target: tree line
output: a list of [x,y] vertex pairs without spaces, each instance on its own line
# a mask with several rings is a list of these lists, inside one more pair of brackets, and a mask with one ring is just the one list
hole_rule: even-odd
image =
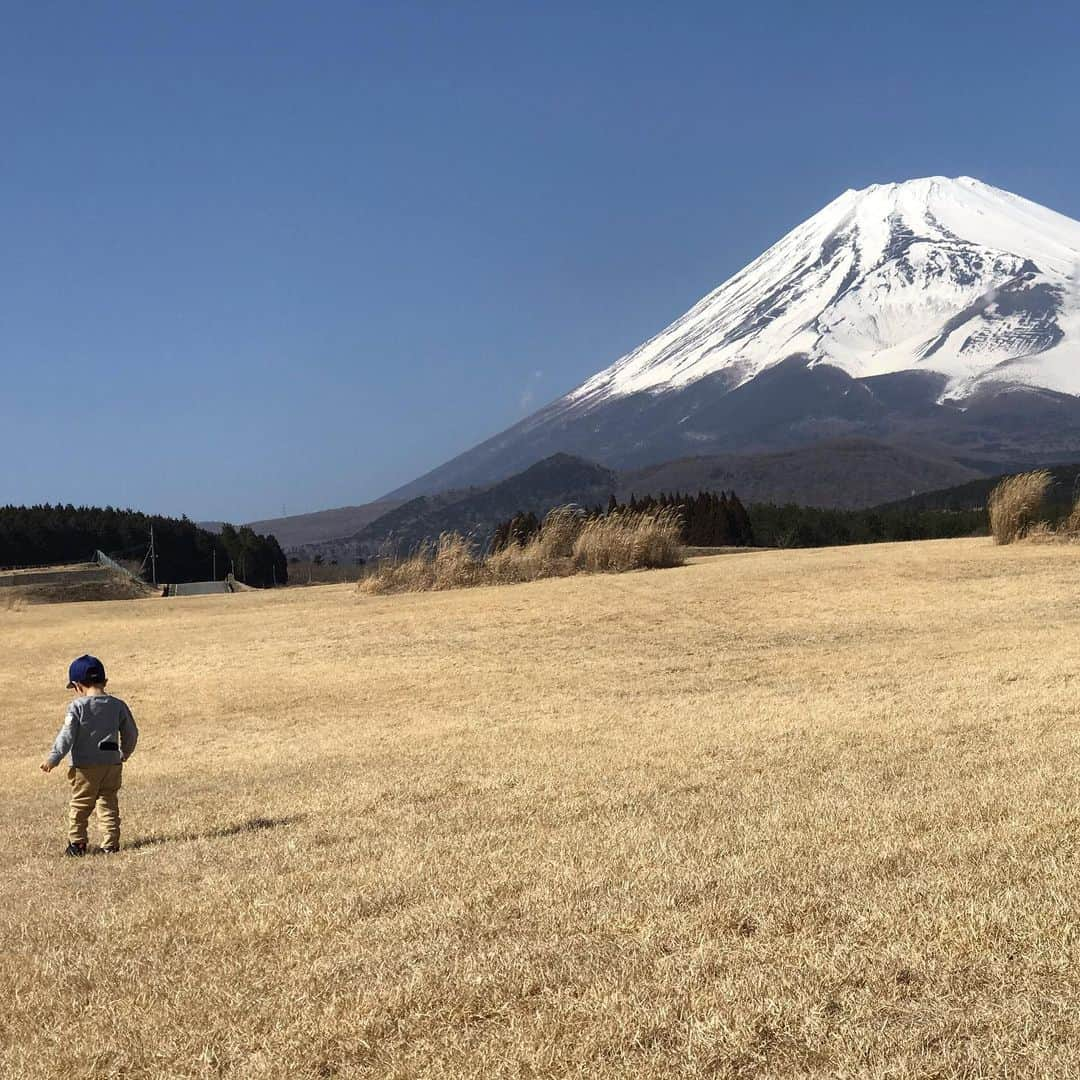
[[158,580],[172,583],[223,579],[231,570],[239,580],[258,587],[287,583],[288,568],[286,559],[275,537],[259,535],[249,528],[225,525],[219,535],[202,528],[185,517],[171,518],[109,507],[81,507],[45,504],[27,507],[0,506],[0,566],[11,567],[89,561],[97,549],[118,560],[143,562],[153,528]]
[[[734,492],[700,492],[692,496],[679,493],[632,498],[624,504],[612,496],[606,508],[596,507],[583,512],[588,516],[669,508],[677,511],[683,524],[683,542],[690,546],[820,547],[881,542],[950,538],[985,534],[987,529],[985,509],[951,510],[902,505],[850,510],[819,508],[790,504],[751,504],[747,510]],[[523,545],[540,530],[542,522],[534,512],[516,514],[496,526],[490,549],[495,552],[512,543]]]
[[[754,532],[749,514],[734,492],[699,492],[695,495],[676,493],[638,497],[634,495],[624,503],[611,496],[606,508],[598,506],[583,511],[584,516],[592,518],[618,514],[672,510],[677,514],[682,526],[682,542],[690,546],[712,547],[723,546],[753,546]],[[497,525],[490,544],[490,551],[499,551],[511,544],[523,545],[540,531],[542,522],[534,512],[519,513]]]
[[986,514],[984,509],[955,510],[925,509],[910,507],[884,507],[846,510],[808,507],[798,505],[752,504],[749,511],[757,544],[766,547],[819,547],[880,542],[953,538],[984,534],[988,531]]

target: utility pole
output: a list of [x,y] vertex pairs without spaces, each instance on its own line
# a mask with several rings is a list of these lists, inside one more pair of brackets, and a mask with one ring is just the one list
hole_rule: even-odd
[[216,547],[212,549],[212,563],[213,569],[212,576],[212,580],[216,581]]
[[150,546],[148,554],[148,558],[151,563],[152,571],[152,580],[154,585],[157,585],[157,571],[156,567],[157,559],[153,527],[151,524],[150,531]]

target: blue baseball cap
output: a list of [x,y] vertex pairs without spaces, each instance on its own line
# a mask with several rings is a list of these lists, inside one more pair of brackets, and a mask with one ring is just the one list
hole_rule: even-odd
[[76,683],[84,685],[99,684],[104,683],[106,679],[104,666],[98,658],[90,655],[83,655],[73,661],[69,667],[69,681],[67,685],[68,689],[74,688]]

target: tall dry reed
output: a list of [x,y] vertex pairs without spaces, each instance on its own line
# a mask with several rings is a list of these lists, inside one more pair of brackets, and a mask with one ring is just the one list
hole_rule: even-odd
[[637,569],[678,566],[683,562],[680,518],[670,509],[632,513],[624,512],[590,520],[571,507],[561,507],[549,512],[539,532],[524,544],[511,544],[485,557],[477,556],[471,542],[455,533],[443,534],[436,545],[426,545],[404,561],[386,563],[358,583],[361,591],[374,594],[439,590],[486,584],[509,584],[583,572],[619,572]]
[[588,520],[574,543],[573,558],[579,570],[598,572],[617,572],[638,568],[656,568],[676,565],[682,561],[681,523],[677,513],[668,508],[636,513],[616,513]]
[[1068,538],[1072,539],[1080,537],[1080,495],[1075,500],[1070,513],[1064,520],[1059,527],[1059,531],[1065,534]]
[[478,579],[482,571],[482,561],[477,559],[471,541],[457,533],[442,533],[435,544],[425,543],[409,556],[399,560],[383,561],[376,572],[361,579],[357,586],[361,591],[374,593],[432,591],[480,583]]
[[1066,543],[1073,544],[1080,543],[1080,497],[1076,497],[1069,514],[1055,524],[1045,521],[1036,522],[1026,530],[1023,539],[1031,543]]
[[992,491],[988,500],[990,528],[995,544],[1008,544],[1023,538],[1035,523],[1052,480],[1051,474],[1046,470],[1037,470],[1003,479]]

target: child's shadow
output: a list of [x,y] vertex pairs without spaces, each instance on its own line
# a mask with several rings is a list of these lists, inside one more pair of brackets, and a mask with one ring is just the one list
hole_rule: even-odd
[[302,815],[274,818],[254,817],[238,823],[220,827],[203,832],[185,832],[169,835],[151,835],[137,838],[122,845],[123,850],[130,851],[166,844],[224,838],[286,826],[304,819]]

